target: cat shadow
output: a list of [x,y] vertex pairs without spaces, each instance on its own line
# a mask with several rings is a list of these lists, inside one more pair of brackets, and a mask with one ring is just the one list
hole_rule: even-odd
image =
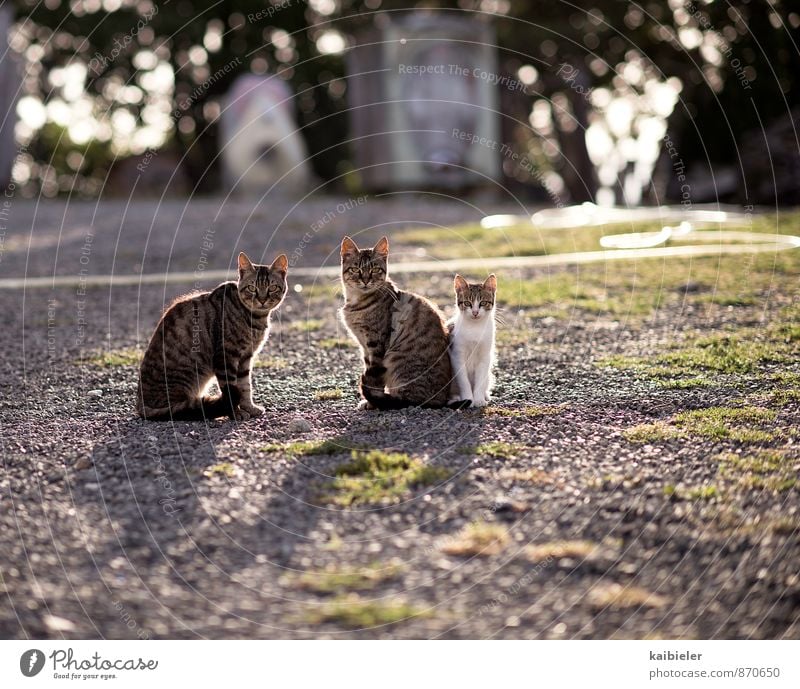
[[222,461],[215,448],[236,429],[236,424],[228,422],[153,422],[131,419],[119,422],[108,436],[94,445],[91,455],[92,466],[77,473],[73,493],[76,500],[95,504],[106,522],[104,531],[110,534],[104,543],[95,545],[94,560],[101,566],[114,561],[123,563],[130,576],[144,575],[150,568],[168,563],[172,570],[170,575],[183,580],[182,572],[173,565],[174,552],[185,550],[184,543],[190,539],[197,523],[208,517],[198,494],[198,483]]
[[[288,470],[281,472],[261,513],[262,545],[259,554],[274,565],[286,570],[303,569],[311,562],[318,567],[325,559],[346,559],[353,553],[366,553],[370,547],[379,552],[376,539],[404,538],[415,529],[433,534],[448,530],[447,521],[443,519],[444,502],[436,497],[443,495],[457,500],[471,492],[465,477],[473,462],[472,447],[483,441],[485,418],[478,410],[432,410],[414,409],[399,412],[353,411],[334,426],[308,440],[287,439],[274,445],[275,450],[268,455],[277,460],[289,456]],[[380,499],[382,474],[359,473],[355,464],[371,452],[379,452],[378,463],[388,454],[403,454],[432,470],[419,482],[396,494],[391,494],[391,480],[384,499]],[[376,537],[369,533],[368,524],[397,523]],[[274,541],[277,532],[281,546],[267,549],[264,545]],[[351,534],[342,542],[340,532]],[[265,538],[268,531],[273,538]]]

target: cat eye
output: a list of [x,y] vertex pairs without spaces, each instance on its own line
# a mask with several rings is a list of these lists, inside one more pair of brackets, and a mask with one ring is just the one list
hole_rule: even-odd
[[246,288],[248,292],[254,293],[257,291],[255,285],[251,285],[253,284],[249,285]]
[[370,272],[373,274],[377,274],[383,272],[383,269],[378,266],[373,266],[375,267],[372,267]]
[[488,309],[489,307],[490,309],[492,305],[491,302],[486,301],[482,301],[480,304],[480,306],[481,306]]
[[275,293],[279,291],[279,287],[276,285],[271,285],[269,288],[269,292],[271,293]]
[[345,271],[349,274],[354,274],[358,272],[358,269],[354,267],[350,267]]

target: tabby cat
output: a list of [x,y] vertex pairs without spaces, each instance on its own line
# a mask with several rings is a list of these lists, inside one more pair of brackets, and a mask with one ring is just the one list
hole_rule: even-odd
[[[214,418],[227,415],[241,421],[261,415],[265,409],[253,402],[251,380],[251,360],[260,350],[268,337],[271,312],[280,305],[286,295],[288,262],[285,255],[279,255],[270,266],[253,264],[242,252],[238,259],[239,280],[221,284],[212,291],[192,294],[178,298],[168,307],[157,326],[141,362],[137,404],[137,412],[144,418],[152,420]],[[205,394],[214,377],[221,390],[221,395],[213,398]]]
[[450,354],[454,377],[449,402],[450,406],[469,406],[458,402],[470,403],[473,407],[482,407],[488,404],[493,383],[492,367],[495,363],[495,303],[497,284],[496,278],[493,273],[482,283],[470,283],[459,275],[455,276],[454,284],[457,308],[456,314],[449,323],[450,333]]
[[339,312],[344,324],[360,346],[364,360],[364,369],[359,386],[362,398],[358,408],[396,409],[409,406],[441,407],[446,405],[451,377],[451,367],[448,352],[448,334],[443,316],[436,306],[423,297],[399,289],[388,277],[388,239],[384,236],[373,248],[360,250],[352,239],[344,237],[341,247],[341,274],[346,302]]

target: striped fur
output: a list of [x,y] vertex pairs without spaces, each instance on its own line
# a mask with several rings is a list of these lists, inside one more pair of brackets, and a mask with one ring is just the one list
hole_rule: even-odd
[[[225,282],[210,292],[196,293],[177,298],[168,308],[157,325],[141,363],[136,410],[141,417],[151,420],[201,419],[228,416],[241,420],[262,414],[264,409],[253,402],[250,364],[267,340],[271,312],[279,306],[287,291],[287,260],[285,255],[279,256],[271,266],[253,265],[243,252],[239,257],[239,282]],[[216,378],[222,394],[213,398],[206,396],[207,389]]]
[[408,406],[441,407],[446,405],[451,376],[451,367],[448,352],[448,335],[443,316],[436,306],[421,296],[399,289],[388,277],[388,241],[384,236],[373,249],[360,250],[349,237],[345,237],[341,246],[342,278],[346,302],[339,312],[344,324],[360,346],[364,362],[359,388],[363,399],[359,408],[396,409]]

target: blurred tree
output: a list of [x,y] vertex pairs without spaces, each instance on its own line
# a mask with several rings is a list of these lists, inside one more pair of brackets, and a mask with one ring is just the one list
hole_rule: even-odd
[[[78,186],[89,194],[99,190],[107,168],[94,153],[106,147],[112,158],[170,145],[186,156],[186,167],[201,191],[215,188],[215,124],[222,96],[239,72],[278,73],[295,88],[298,114],[318,174],[326,179],[348,170],[343,55],[350,31],[382,14],[414,8],[471,11],[496,25],[504,72],[527,83],[526,94],[501,94],[508,113],[524,124],[506,122],[508,138],[546,172],[558,173],[554,185],[574,201],[610,193],[616,200],[659,197],[673,178],[662,140],[666,131],[687,168],[703,169],[724,164],[736,169],[741,140],[787,114],[790,105],[800,103],[800,9],[786,0],[736,0],[713,2],[593,0],[585,4],[528,0],[462,0],[411,3],[398,0],[220,0],[165,0],[155,5],[149,0],[15,0],[18,21],[11,48],[24,56],[27,68],[22,89],[20,139],[32,141],[48,122],[61,128],[54,144],[49,133],[26,159],[32,183],[51,194]],[[534,180],[523,171],[509,170],[509,176],[529,188]],[[654,166],[665,171],[660,189],[649,182]],[[74,148],[80,156],[65,156],[50,160],[54,151]],[[741,189],[741,172],[728,194]],[[95,147],[91,157],[83,152],[90,140]]]

